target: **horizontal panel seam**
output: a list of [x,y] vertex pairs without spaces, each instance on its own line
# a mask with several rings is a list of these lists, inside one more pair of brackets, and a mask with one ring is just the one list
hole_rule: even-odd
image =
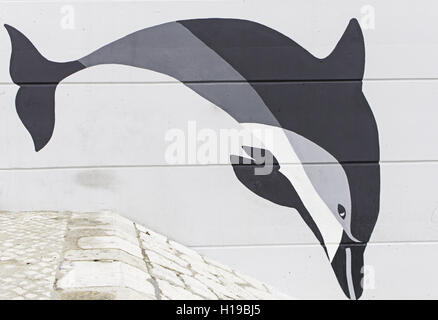
[[[218,80],[194,81],[186,81],[182,82],[178,81],[64,81],[59,84],[62,85],[114,85],[121,84],[119,85],[134,84],[138,85],[145,84],[159,85],[164,84],[232,84],[230,83],[238,84],[255,83],[259,84],[292,83],[298,83],[296,84],[305,83],[347,83],[370,82],[404,82],[429,81],[433,82],[438,80],[438,78],[376,78],[374,79],[363,79],[362,81],[358,80],[345,79],[319,80],[255,80],[248,81],[230,80],[224,80],[216,81]],[[38,86],[49,85],[56,85],[59,83],[43,82],[28,82],[24,83],[19,83],[19,85]],[[12,82],[0,82],[0,85],[17,85],[11,81]]]
[[[72,166],[52,166],[30,167],[0,167],[0,171],[16,171],[39,170],[52,170],[85,169],[114,169],[147,168],[156,168],[160,167],[167,168],[174,167],[174,168],[197,167],[203,168],[212,167],[219,167],[230,166],[230,164],[191,164],[181,165],[159,164],[152,164],[150,165],[94,165]],[[395,164],[393,165],[404,164],[423,164],[434,163],[438,164],[438,160],[426,160],[424,161],[392,161],[380,162],[380,165]],[[319,165],[317,166],[326,165],[336,165],[336,163],[304,163],[300,164],[296,163],[284,163],[283,166],[306,165],[306,166]],[[357,165],[375,165],[375,162],[351,162],[347,163],[343,162],[342,164]],[[252,166],[250,165],[244,165],[244,164],[240,166]]]
[[[321,248],[321,245],[317,243],[284,243],[280,244],[247,244],[225,245],[187,245],[191,248],[196,250],[199,249],[231,249],[262,248],[275,247],[279,248],[294,247],[314,247]],[[386,241],[378,242],[380,241],[372,242],[368,242],[366,246],[377,246],[400,245],[438,245],[438,239],[436,242],[435,240],[427,241],[415,240],[417,241]],[[357,245],[359,244],[351,243],[351,245]],[[346,245],[350,245],[348,242],[345,246]],[[332,245],[329,242],[328,245]]]

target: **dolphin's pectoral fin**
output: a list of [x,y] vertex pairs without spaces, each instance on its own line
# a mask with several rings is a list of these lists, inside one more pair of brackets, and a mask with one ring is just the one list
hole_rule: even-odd
[[[231,155],[231,162],[235,174],[239,181],[247,188],[257,195],[276,204],[287,207],[296,209],[304,221],[314,234],[327,253],[322,236],[317,226],[309,213],[305,207],[294,187],[287,177],[280,172],[280,166],[274,156],[267,150],[248,147],[243,147],[246,153],[252,155],[256,160],[238,156]],[[268,175],[256,174],[256,169],[262,168],[261,172],[270,172]],[[259,156],[261,153],[268,162],[263,162],[263,157]]]
[[[257,164],[262,165],[271,165],[273,164],[278,165],[278,161],[273,154],[269,150],[265,149],[247,146],[242,146],[242,148],[250,157],[254,159]],[[278,167],[279,170],[279,165]]]
[[236,176],[240,182],[257,195],[272,202],[283,206],[294,207],[294,203],[298,196],[289,180],[279,171],[280,166],[275,158],[268,150],[243,146],[244,151],[253,157],[252,159],[239,156],[231,155],[230,158],[233,169]]

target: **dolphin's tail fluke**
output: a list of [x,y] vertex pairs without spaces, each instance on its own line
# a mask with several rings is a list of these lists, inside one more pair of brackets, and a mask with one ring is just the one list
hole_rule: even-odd
[[51,137],[53,132],[55,121],[55,91],[57,86],[61,80],[74,73],[85,68],[80,62],[76,61],[61,63],[51,61],[42,56],[29,40],[18,30],[8,25],[5,25],[11,39],[12,50],[10,64],[10,75],[14,83],[20,86],[16,98],[16,109],[19,116],[24,125],[31,135],[33,140],[36,152],[40,150],[47,144]]

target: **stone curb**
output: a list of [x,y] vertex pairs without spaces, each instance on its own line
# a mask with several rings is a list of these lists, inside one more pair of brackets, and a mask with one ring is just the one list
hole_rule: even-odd
[[[2,260],[9,261],[18,259],[9,259],[19,254],[14,251],[8,256],[0,255],[0,297],[8,299],[15,298],[32,299],[37,298],[50,299],[138,299],[157,300],[180,299],[291,299],[256,280],[240,274],[227,267],[202,256],[196,252],[157,233],[116,214],[107,212],[101,213],[78,213],[31,212],[27,213],[0,213],[0,222],[4,219],[9,227],[14,228],[17,219],[32,218],[39,221],[41,226],[58,230],[56,236],[57,245],[54,250],[57,254],[46,277],[44,296],[29,289],[37,279],[32,279],[20,287],[20,279],[3,278],[3,274],[8,274],[3,269]],[[7,287],[7,280],[11,287],[5,292],[3,284]],[[37,262],[36,274],[40,272],[41,267]],[[58,239],[62,237],[63,245]],[[12,232],[9,236],[15,239]]]

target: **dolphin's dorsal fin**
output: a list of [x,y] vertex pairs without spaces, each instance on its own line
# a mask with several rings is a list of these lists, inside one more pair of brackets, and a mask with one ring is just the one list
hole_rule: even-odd
[[332,73],[338,75],[337,78],[341,77],[347,80],[362,80],[364,74],[365,60],[365,49],[364,40],[361,28],[357,19],[351,19],[345,31],[332,52],[325,60],[327,66]]

